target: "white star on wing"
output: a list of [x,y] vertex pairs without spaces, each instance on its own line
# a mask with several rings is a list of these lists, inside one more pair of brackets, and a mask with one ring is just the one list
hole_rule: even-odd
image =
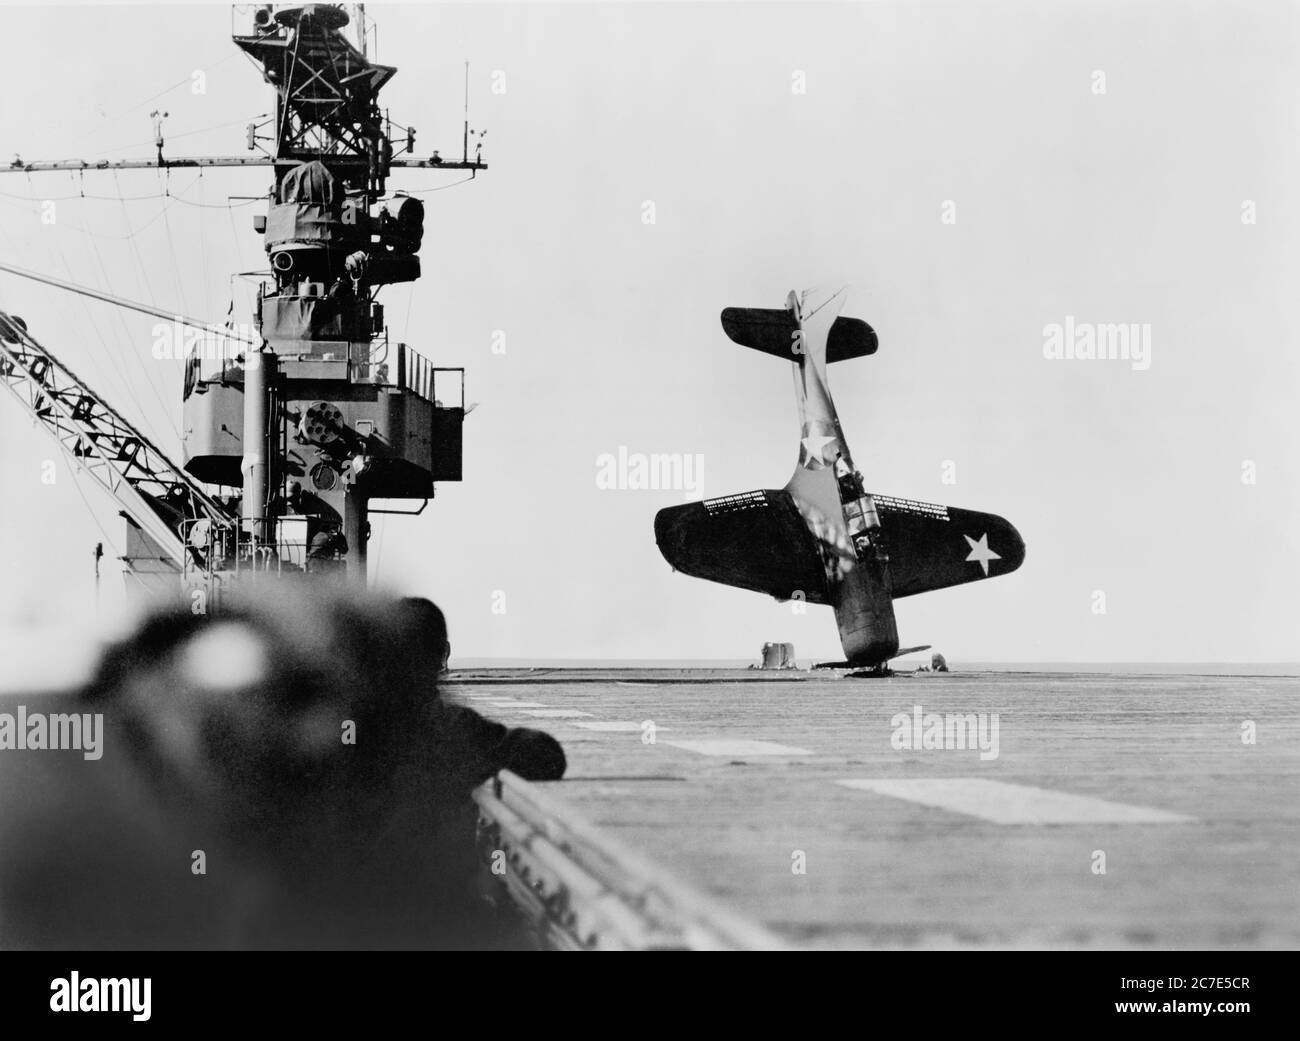
[[971,549],[970,554],[964,559],[968,562],[973,561],[980,563],[985,577],[989,574],[989,561],[1001,558],[999,554],[991,550],[987,542],[987,532],[977,541],[968,536],[963,534]]

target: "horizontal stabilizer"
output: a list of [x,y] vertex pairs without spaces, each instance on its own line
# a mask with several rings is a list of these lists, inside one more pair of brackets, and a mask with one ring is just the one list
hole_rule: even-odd
[[[833,662],[818,662],[813,664],[812,669],[817,670],[842,669],[856,669],[861,667],[859,663],[854,663],[846,661],[835,661]],[[892,661],[906,655],[931,649],[932,645],[920,645],[899,650],[889,657],[886,661]]]
[[[798,325],[792,312],[786,309],[725,308],[720,315],[723,329],[731,340],[741,345],[792,361],[799,357],[793,346]],[[840,316],[831,325],[827,343],[827,363],[873,355],[878,350],[878,340],[875,332],[864,320]]]

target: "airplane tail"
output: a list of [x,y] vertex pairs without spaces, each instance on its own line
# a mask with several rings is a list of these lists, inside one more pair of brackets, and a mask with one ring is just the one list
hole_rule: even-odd
[[[832,361],[831,338],[835,328],[867,327],[863,321],[838,317],[847,295],[847,286],[836,289],[821,288],[789,294],[786,312],[798,331],[790,338],[795,346],[794,389],[800,415],[800,447],[797,465],[785,489],[819,543],[829,591],[843,647],[849,661],[872,663],[887,659],[898,651],[899,642],[891,591],[890,568],[878,514],[855,466],[829,388],[827,365]],[[877,347],[874,331],[864,341],[859,331],[859,344]]]

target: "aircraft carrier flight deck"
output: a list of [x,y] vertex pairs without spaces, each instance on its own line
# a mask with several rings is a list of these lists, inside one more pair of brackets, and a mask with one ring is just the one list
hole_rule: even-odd
[[[544,726],[562,740],[571,765],[564,781],[538,786],[611,838],[644,855],[677,878],[790,946],[821,948],[1291,948],[1300,943],[1300,809],[1296,802],[1300,721],[1296,677],[1007,672],[902,673],[886,679],[853,679],[831,672],[670,669],[499,669],[454,671],[446,694],[510,725]],[[934,716],[971,723],[967,748],[923,747]]]

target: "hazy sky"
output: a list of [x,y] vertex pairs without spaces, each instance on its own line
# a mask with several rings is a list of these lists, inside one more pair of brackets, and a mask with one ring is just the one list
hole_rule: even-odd
[[[422,281],[382,292],[393,334],[443,365],[465,365],[469,399],[463,484],[446,484],[421,518],[376,518],[370,565],[380,585],[434,597],[449,613],[457,656],[755,658],[764,640],[793,640],[801,658],[840,656],[830,608],[799,615],[765,597],[672,574],[654,546],[653,515],[683,492],[598,489],[595,459],[608,451],[703,454],[705,496],[784,485],[797,460],[798,434],[788,365],[729,343],[717,321],[724,305],[780,306],[788,289],[838,280],[853,285],[846,312],[870,321],[881,337],[880,353],[830,370],[840,416],[869,490],[1000,513],[1022,531],[1028,559],[1015,575],[899,603],[902,643],[932,643],[956,660],[1300,660],[1297,282],[1300,235],[1300,21],[1295,7],[1268,2],[372,5],[380,60],[400,69],[381,97],[397,121],[418,127],[417,151],[459,151],[464,60],[471,61],[471,125],[485,128],[489,171],[474,182],[428,195]],[[7,57],[0,69],[0,159],[151,155],[150,109],[165,107],[169,154],[244,154],[244,122],[271,108],[272,92],[230,41],[229,7],[45,7],[5,9]],[[0,258],[164,306],[220,320],[231,300],[229,273],[265,265],[249,204],[226,210],[227,196],[263,194],[269,171],[175,172],[166,198],[159,173],[5,175],[0,188]],[[122,553],[122,524],[109,498],[61,464],[53,488],[39,479],[53,446],[6,396],[0,403],[0,620],[91,621],[93,543]],[[150,358],[152,320],[0,275],[0,307],[24,315],[34,335],[179,456],[181,365]],[[1150,325],[1152,365],[1044,359],[1044,328],[1065,321]],[[430,189],[460,175],[417,171],[395,177],[394,186]],[[117,564],[108,562],[103,597],[110,614],[122,600]],[[41,224],[41,199],[58,199],[55,224]]]

